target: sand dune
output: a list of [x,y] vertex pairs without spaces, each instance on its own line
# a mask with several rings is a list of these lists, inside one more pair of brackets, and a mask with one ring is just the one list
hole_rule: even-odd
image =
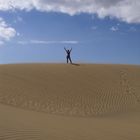
[[136,140],[140,139],[140,133],[139,135],[140,125],[139,127],[140,120],[140,66],[122,65],[114,65],[82,64],[78,66],[77,65],[55,64],[13,64],[9,65],[0,65],[0,110],[1,114],[0,125],[0,139],[10,140],[21,139],[25,140],[28,139],[35,139],[44,140],[48,138],[50,140],[92,140],[90,139],[110,140],[114,139],[119,140]]
[[10,105],[17,107],[50,113],[56,114],[78,116],[92,116],[105,114],[107,113],[127,111],[138,108],[139,104],[140,96],[140,67],[138,66],[108,65],[83,65],[76,67],[76,66],[57,64],[58,65],[29,64],[24,65],[4,65],[0,67],[0,103]]

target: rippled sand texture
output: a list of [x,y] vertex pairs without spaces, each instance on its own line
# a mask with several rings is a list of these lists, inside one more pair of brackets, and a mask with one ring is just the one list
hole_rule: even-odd
[[139,135],[140,126],[140,66],[120,65],[109,65],[87,64],[76,65],[58,64],[14,64],[10,65],[0,65],[0,111],[1,115],[0,120],[0,140],[37,140],[47,140],[45,139],[54,140],[113,140],[140,140],[140,133]]
[[26,109],[45,112],[53,114],[57,114],[71,116],[90,116],[103,115],[109,113],[127,111],[135,109],[139,106],[140,102],[140,66],[134,66],[112,65],[85,65],[77,66],[73,65],[55,64],[31,64],[24,64],[20,65],[6,65],[0,66],[0,103]]

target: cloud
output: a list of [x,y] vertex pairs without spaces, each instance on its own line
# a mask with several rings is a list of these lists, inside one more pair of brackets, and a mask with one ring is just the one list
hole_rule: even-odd
[[78,41],[69,40],[68,42],[68,40],[62,41],[50,41],[36,40],[31,40],[30,43],[33,44],[78,44]]
[[25,45],[29,43],[26,41],[17,41],[17,43],[21,45]]
[[109,29],[114,32],[115,32],[119,30],[119,28],[114,26],[113,26]]
[[80,42],[72,40],[56,41],[52,41],[38,40],[31,40],[29,41],[18,41],[17,43],[21,45],[32,44],[45,44],[43,45],[50,44],[77,44]]
[[6,41],[8,41],[12,38],[16,36],[17,33],[15,29],[11,27],[5,22],[3,18],[0,17],[0,44],[2,44]]
[[57,43],[64,44],[78,44],[80,42],[72,40],[67,41],[69,40],[65,41],[60,41]]
[[48,12],[52,11],[66,13],[70,15],[73,15],[81,13],[97,14],[99,16],[97,17],[103,18],[107,16],[117,18],[128,23],[140,23],[140,0],[0,0],[0,10],[4,11],[11,10],[16,10],[16,9],[29,11],[33,9],[35,9],[39,11],[44,11]]

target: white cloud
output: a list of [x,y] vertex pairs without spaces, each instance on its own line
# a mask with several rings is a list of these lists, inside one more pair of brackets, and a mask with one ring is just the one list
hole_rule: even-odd
[[26,41],[17,41],[17,43],[21,45],[25,45],[29,43]]
[[114,32],[115,32],[119,30],[119,28],[114,26],[113,26],[109,29]]
[[16,9],[29,11],[33,9],[35,9],[39,11],[52,11],[66,13],[72,15],[80,13],[85,13],[96,14],[101,18],[108,16],[117,18],[128,23],[140,23],[140,0],[0,0],[0,10],[4,11],[9,10],[14,10]]
[[35,44],[78,44],[78,41],[70,40],[56,41],[50,41],[36,40],[31,40],[30,43]]
[[49,41],[37,40],[31,40],[30,43],[33,44],[50,44],[55,42],[53,41]]
[[0,44],[3,44],[5,42],[3,41],[8,41],[15,36],[17,35],[15,34],[17,34],[15,29],[11,27],[5,22],[3,18],[0,17]]
[[45,44],[43,45],[50,44],[77,44],[80,42],[73,40],[69,40],[57,41],[53,41],[39,40],[31,40],[29,41],[18,41],[17,43],[22,45],[31,44]]
[[67,41],[69,40],[65,41],[58,41],[58,43],[63,44],[78,44],[80,42],[72,40]]

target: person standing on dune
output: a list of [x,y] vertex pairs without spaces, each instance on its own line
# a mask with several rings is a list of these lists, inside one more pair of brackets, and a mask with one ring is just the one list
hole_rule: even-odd
[[71,47],[70,51],[68,48],[68,50],[64,47],[65,50],[67,54],[66,58],[67,60],[67,64],[70,60],[71,65],[72,63],[71,56],[70,56],[72,49]]

